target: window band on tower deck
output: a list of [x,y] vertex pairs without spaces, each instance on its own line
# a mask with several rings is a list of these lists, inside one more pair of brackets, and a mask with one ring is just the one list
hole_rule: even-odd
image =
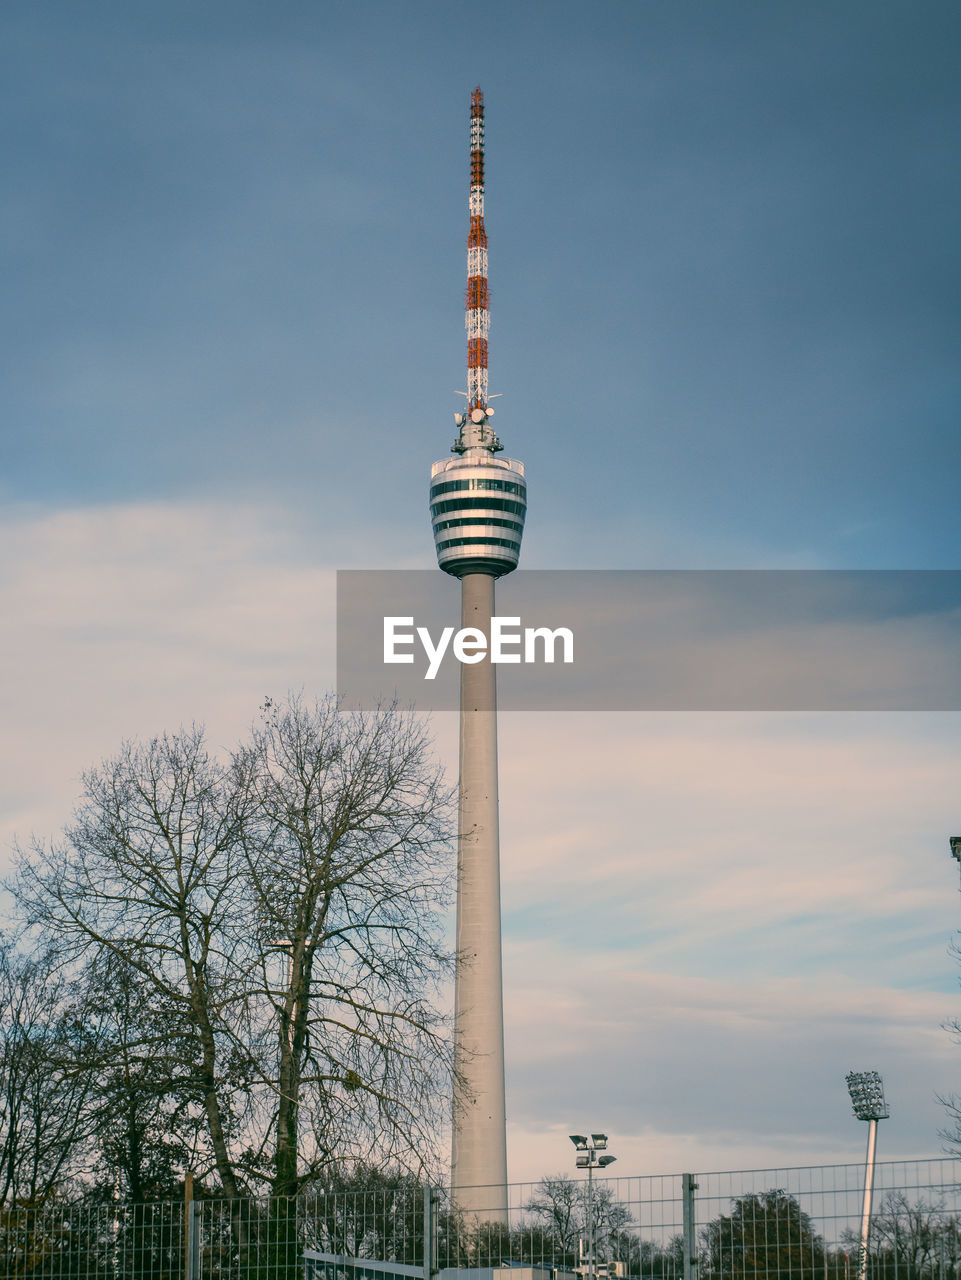
[[523,525],[511,520],[486,516],[457,519],[443,520],[433,525],[435,535],[440,531],[452,528],[469,526],[478,527],[504,527],[520,535],[523,533]]
[[518,502],[513,500],[492,497],[476,498],[462,497],[435,503],[431,506],[431,514],[434,518],[453,511],[466,510],[485,510],[503,512],[523,517],[526,513],[526,503]]
[[519,555],[520,547],[519,541],[515,541],[493,537],[469,537],[446,540],[437,544],[438,553],[450,548],[462,546],[492,546],[508,548]]
[[515,494],[526,499],[526,484],[483,477],[473,478],[465,478],[458,480],[441,482],[431,486],[430,495],[431,502],[436,497],[446,493],[475,491],[480,490],[504,492]]

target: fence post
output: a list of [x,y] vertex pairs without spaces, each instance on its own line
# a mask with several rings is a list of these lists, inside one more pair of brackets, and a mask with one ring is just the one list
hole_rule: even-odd
[[191,1248],[190,1244],[191,1236],[191,1208],[193,1200],[193,1173],[187,1170],[184,1180],[184,1280],[192,1280],[191,1267]]
[[695,1192],[698,1186],[693,1174],[687,1173],[682,1175],[683,1181],[683,1260],[684,1280],[696,1280],[697,1266],[695,1226]]
[[423,1280],[431,1280],[433,1268],[433,1244],[434,1230],[433,1215],[434,1195],[433,1188],[428,1184],[424,1186],[423,1197]]
[[434,1269],[433,1247],[434,1243],[434,1213],[435,1193],[433,1187],[428,1184],[424,1187],[423,1210],[423,1274],[424,1280],[431,1280]]
[[199,1280],[199,1219],[197,1213],[197,1204],[193,1197],[193,1180],[192,1175],[187,1173],[185,1189],[185,1280]]

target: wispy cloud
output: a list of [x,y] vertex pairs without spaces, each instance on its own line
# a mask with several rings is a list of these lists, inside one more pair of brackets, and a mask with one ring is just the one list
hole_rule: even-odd
[[6,857],[11,836],[54,830],[68,815],[83,768],[115,750],[124,737],[143,736],[195,721],[208,723],[214,741],[230,743],[252,718],[263,695],[305,685],[327,687],[332,669],[332,575],[290,556],[284,521],[273,509],[230,504],[168,503],[83,508],[56,512],[8,512],[3,521],[0,581],[5,606],[0,621],[0,643],[5,659],[0,679],[4,726],[1,833]]

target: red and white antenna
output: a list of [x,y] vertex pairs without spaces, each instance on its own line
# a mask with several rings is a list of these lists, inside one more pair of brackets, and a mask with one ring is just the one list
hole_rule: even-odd
[[480,87],[471,92],[470,133],[470,182],[466,304],[468,387],[466,394],[466,413],[455,413],[454,418],[460,432],[452,447],[453,452],[460,454],[472,449],[500,452],[502,447],[489,421],[494,412],[489,406],[488,383],[488,338],[490,322],[487,252],[487,236],[484,218],[484,99]]
[[488,339],[490,320],[487,253],[487,236],[484,219],[484,100],[482,91],[478,86],[471,94],[470,129],[470,192],[469,203],[470,225],[468,240],[468,271],[465,320],[468,338],[468,413],[476,409],[488,412]]

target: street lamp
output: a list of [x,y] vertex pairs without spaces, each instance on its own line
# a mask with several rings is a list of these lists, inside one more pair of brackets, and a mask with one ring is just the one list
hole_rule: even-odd
[[588,1241],[587,1280],[595,1280],[596,1273],[595,1252],[595,1227],[593,1205],[593,1171],[597,1168],[605,1168],[616,1161],[616,1157],[609,1154],[598,1156],[598,1152],[605,1151],[607,1147],[607,1135],[602,1133],[592,1133],[589,1138],[584,1135],[569,1135],[576,1150],[576,1168],[588,1170],[588,1203],[587,1207],[588,1227]]
[[858,1280],[866,1280],[868,1239],[869,1235],[877,1130],[878,1120],[890,1117],[884,1096],[881,1075],[877,1071],[849,1072],[846,1077],[855,1117],[869,1123],[858,1269]]

